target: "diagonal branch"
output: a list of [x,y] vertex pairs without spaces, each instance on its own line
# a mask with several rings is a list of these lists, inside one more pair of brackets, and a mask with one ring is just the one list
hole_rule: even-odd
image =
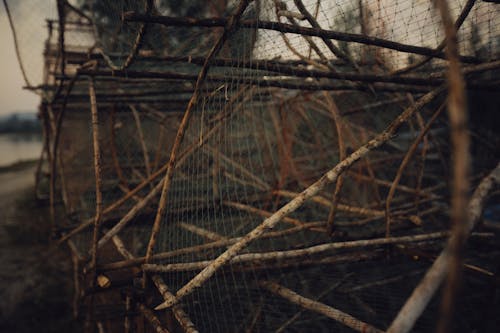
[[185,285],[177,292],[176,297],[159,305],[156,309],[168,308],[177,303],[181,299],[192,292],[199,287],[215,274],[215,272],[228,262],[254,240],[258,238],[267,230],[272,228],[286,216],[302,206],[303,203],[314,196],[328,184],[337,180],[340,175],[356,162],[373,150],[390,140],[398,128],[405,122],[418,110],[428,103],[435,99],[445,88],[441,87],[423,96],[414,104],[407,109],[390,124],[387,129],[361,147],[329,171],[318,180],[299,195],[268,218],[239,241],[230,247],[201,272]]
[[[435,261],[424,277],[403,306],[387,331],[389,333],[409,332],[425,309],[427,305],[445,278],[450,268],[450,261],[452,257],[451,246],[457,235],[450,237],[448,244]],[[496,185],[500,185],[500,162],[493,171],[486,177],[481,182],[474,192],[468,206],[468,216],[466,226],[467,234],[473,229],[481,216],[484,203],[489,193]]]

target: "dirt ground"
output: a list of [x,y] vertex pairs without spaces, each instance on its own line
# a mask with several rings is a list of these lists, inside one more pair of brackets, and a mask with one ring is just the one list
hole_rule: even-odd
[[49,229],[48,209],[45,204],[37,202],[34,197],[34,167],[32,163],[19,168],[0,170],[0,315],[0,332],[78,332],[79,324],[72,319],[71,299],[72,291],[71,281],[66,280],[71,276],[71,261],[63,249],[48,255]]

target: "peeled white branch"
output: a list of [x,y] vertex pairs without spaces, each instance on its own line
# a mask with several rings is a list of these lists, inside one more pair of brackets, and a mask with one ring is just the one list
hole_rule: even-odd
[[[402,333],[410,331],[443,281],[449,269],[449,263],[452,258],[452,253],[450,248],[454,241],[451,237],[447,245],[435,261],[424,277],[401,309],[389,328],[387,333]],[[495,184],[500,184],[500,162],[497,166],[488,176],[484,178],[474,192],[468,206],[467,232],[470,233],[482,214],[483,206],[488,193],[493,189]]]

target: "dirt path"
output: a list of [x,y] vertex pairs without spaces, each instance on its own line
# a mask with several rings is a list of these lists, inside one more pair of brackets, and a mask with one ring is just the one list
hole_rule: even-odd
[[[13,203],[18,199],[29,189],[33,188],[34,182],[35,167],[32,166],[25,169],[0,173],[0,202],[1,218],[0,223],[4,224],[6,217],[7,219]],[[6,208],[9,211],[5,211]]]
[[67,278],[71,276],[71,264],[63,251],[53,254],[50,258],[46,255],[48,247],[48,221],[47,207],[37,203],[34,197],[34,167],[30,166],[19,170],[0,172],[0,318],[0,332],[77,332],[77,325],[71,316],[71,281]]

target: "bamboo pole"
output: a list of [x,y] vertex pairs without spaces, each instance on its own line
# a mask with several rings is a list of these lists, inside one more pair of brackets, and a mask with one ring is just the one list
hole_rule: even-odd
[[382,333],[383,331],[378,329],[373,326],[362,321],[342,311],[327,305],[302,296],[289,289],[282,286],[274,282],[268,281],[260,281],[259,286],[269,291],[286,299],[291,302],[309,310],[322,314],[356,331],[366,333]]
[[381,133],[354,152],[341,162],[329,171],[317,181],[284,206],[277,211],[240,240],[229,248],[201,272],[179,290],[176,294],[175,299],[167,301],[156,307],[156,309],[167,308],[175,304],[185,296],[191,293],[209,279],[217,270],[228,262],[233,257],[250,243],[261,236],[266,230],[272,228],[284,217],[299,208],[307,200],[314,196],[329,183],[335,181],[338,177],[341,174],[360,159],[389,140],[400,126],[405,122],[417,111],[428,103],[435,99],[445,88],[441,87],[425,95],[401,114]]

